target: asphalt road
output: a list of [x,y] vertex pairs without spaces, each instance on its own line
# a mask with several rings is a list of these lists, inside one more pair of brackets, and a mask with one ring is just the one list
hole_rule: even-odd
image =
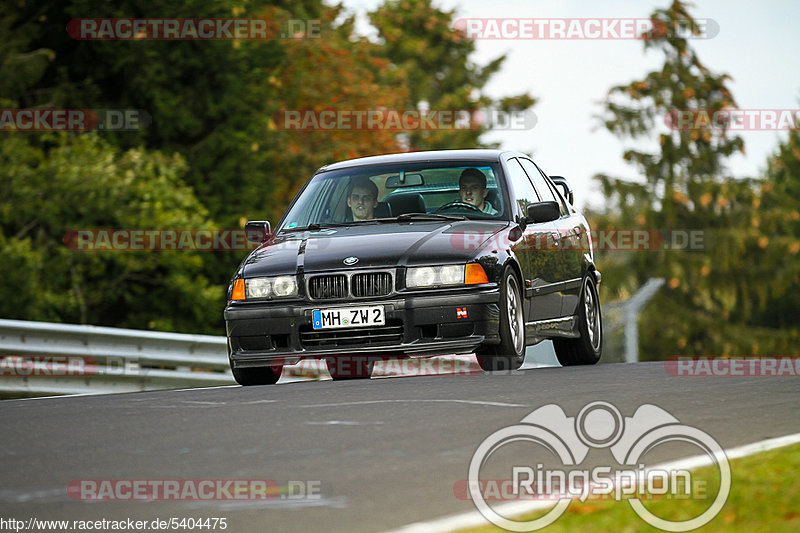
[[[0,402],[0,518],[85,520],[226,517],[227,531],[386,531],[414,522],[474,509],[472,502],[455,497],[454,484],[466,478],[470,458],[482,440],[499,428],[514,424],[536,408],[555,402],[573,417],[591,400],[609,401],[628,417],[643,403],[652,403],[672,413],[680,422],[704,430],[726,448],[800,432],[800,378],[671,377],[659,363],[563,368],[536,368],[509,375],[446,375],[345,382],[300,382],[261,387],[235,387]],[[88,502],[70,498],[66,488],[75,480],[270,479],[287,490],[290,481],[302,481],[315,498],[278,497],[265,501],[130,501]],[[654,453],[648,462],[667,458]]]

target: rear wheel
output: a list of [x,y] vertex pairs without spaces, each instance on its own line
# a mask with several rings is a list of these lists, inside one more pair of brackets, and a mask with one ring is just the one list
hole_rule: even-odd
[[364,356],[350,356],[348,357],[330,357],[326,358],[326,363],[330,374],[333,380],[370,379],[377,358]]
[[232,368],[232,374],[237,383],[244,386],[261,385],[268,385],[275,384],[281,376],[283,365],[274,365],[274,366],[243,368]]
[[595,364],[599,361],[602,351],[602,323],[601,310],[595,282],[593,275],[588,274],[584,281],[581,299],[577,315],[580,338],[572,339],[552,339],[557,358],[562,366],[585,365]]
[[477,360],[481,368],[486,371],[515,370],[521,366],[524,360],[526,346],[523,307],[523,300],[519,281],[512,267],[506,266],[501,279],[500,308],[500,344],[482,346],[476,353]]

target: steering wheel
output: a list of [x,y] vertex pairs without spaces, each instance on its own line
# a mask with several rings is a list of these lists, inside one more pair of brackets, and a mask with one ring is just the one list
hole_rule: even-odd
[[479,208],[471,204],[461,201],[453,201],[443,205],[436,210],[437,213],[452,208],[464,208],[473,211],[478,212],[482,212]]

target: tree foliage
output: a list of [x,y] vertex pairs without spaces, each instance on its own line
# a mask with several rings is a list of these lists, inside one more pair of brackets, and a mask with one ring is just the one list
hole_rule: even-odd
[[97,135],[48,134],[44,140],[52,145],[49,149],[33,145],[25,133],[7,134],[0,146],[0,165],[3,175],[0,185],[0,258],[4,273],[0,280],[0,317],[186,331],[217,320],[219,311],[216,305],[222,296],[222,287],[212,283],[204,276],[201,252],[77,251],[67,246],[65,239],[70,231],[101,228],[157,229],[166,228],[208,228],[211,224],[205,209],[181,179],[187,168],[183,157],[135,148],[123,151]]
[[[152,123],[140,131],[60,134],[0,132],[0,263],[7,275],[0,282],[0,316],[20,318],[213,333],[221,333],[225,285],[244,252],[76,252],[63,245],[64,234],[74,229],[113,228],[148,229],[237,228],[244,219],[278,219],[295,193],[317,167],[345,158],[397,151],[404,146],[394,131],[296,131],[279,129],[272,119],[278,110],[367,109],[414,109],[422,98],[439,107],[472,109],[490,102],[485,96],[473,97],[500,68],[502,57],[483,68],[470,63],[474,45],[451,28],[453,12],[440,11],[427,2],[414,2],[405,13],[392,1],[376,10],[392,17],[375,19],[382,32],[392,26],[413,36],[413,44],[426,52],[398,57],[396,38],[377,43],[357,34],[353,16],[320,0],[176,0],[172,2],[83,0],[8,0],[0,4],[0,107],[13,108],[141,109],[152,115]],[[71,19],[100,18],[266,18],[273,21],[320,21],[321,35],[267,40],[177,41],[163,40],[75,40],[64,30]],[[480,130],[458,135],[448,132],[414,138],[413,149],[479,146]],[[504,98],[502,105],[527,109],[534,101],[526,96]],[[421,18],[436,22],[416,27]]]
[[[663,52],[664,66],[639,80],[612,88],[605,102],[603,120],[605,127],[617,136],[639,141],[639,145],[626,151],[622,157],[640,171],[643,180],[631,182],[604,175],[596,175],[608,204],[595,218],[600,227],[657,229],[668,233],[677,230],[701,231],[703,238],[701,250],[661,250],[602,254],[600,261],[608,275],[605,279],[614,296],[627,297],[649,277],[665,277],[668,286],[649,308],[642,321],[643,353],[656,359],[679,353],[703,354],[756,353],[766,348],[798,351],[786,338],[796,337],[796,331],[765,342],[750,342],[734,332],[743,326],[756,327],[795,326],[784,313],[800,311],[790,287],[797,284],[798,225],[792,225],[797,211],[788,195],[796,188],[798,157],[796,131],[770,162],[768,176],[756,179],[733,179],[726,168],[727,157],[744,149],[743,141],[726,128],[675,128],[674,113],[683,110],[717,110],[737,107],[728,85],[730,77],[707,69],[681,32],[667,31],[643,40],[645,48]],[[676,0],[667,8],[654,11],[655,27],[686,30],[698,27],[684,3]],[[646,146],[658,146],[655,152],[640,148],[643,140]]]
[[[535,100],[528,92],[503,98],[496,102],[482,91],[488,82],[501,68],[506,56],[498,57],[481,67],[470,60],[476,44],[462,30],[453,28],[455,12],[442,10],[434,6],[431,0],[388,0],[368,15],[379,34],[381,45],[379,53],[391,61],[392,65],[401,72],[407,81],[408,91],[405,100],[405,109],[426,108],[439,111],[465,110],[472,112],[485,108],[492,108],[504,111],[526,111],[535,104]],[[410,146],[415,149],[438,149],[482,147],[479,139],[486,127],[453,131],[422,131],[410,132]]]

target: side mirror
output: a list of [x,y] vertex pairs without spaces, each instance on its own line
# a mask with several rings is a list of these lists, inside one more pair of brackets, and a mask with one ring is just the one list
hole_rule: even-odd
[[558,219],[560,216],[560,208],[558,202],[552,201],[545,201],[527,205],[526,211],[528,221],[534,223],[539,223],[552,221]]
[[570,204],[574,204],[574,193],[572,188],[566,178],[559,176],[550,176],[550,178],[553,182],[560,190],[563,196]]
[[263,242],[270,233],[271,229],[270,223],[267,221],[247,221],[245,225],[245,232],[248,241],[255,242]]

